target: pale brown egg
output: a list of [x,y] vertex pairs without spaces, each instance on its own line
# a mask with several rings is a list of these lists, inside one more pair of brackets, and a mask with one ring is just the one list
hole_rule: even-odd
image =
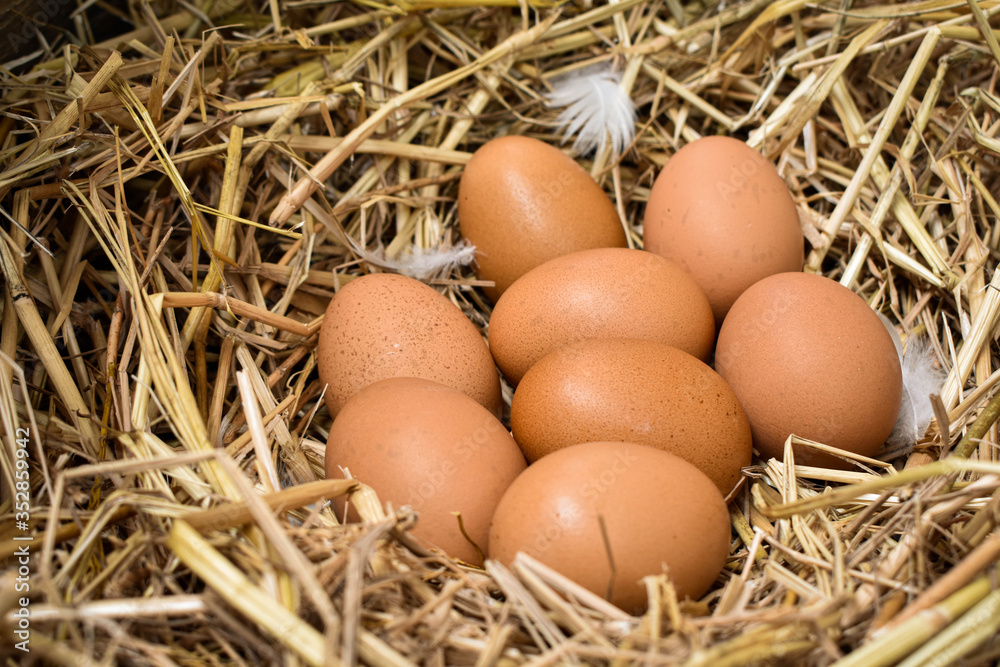
[[681,599],[702,597],[717,578],[728,556],[731,532],[726,504],[715,485],[698,469],[678,457],[645,445],[622,442],[594,442],[567,447],[534,463],[513,482],[496,509],[490,533],[490,558],[509,565],[519,551],[533,557],[628,612],[639,616],[646,609],[647,595],[642,578],[667,573]]
[[741,481],[741,469],[751,463],[751,431],[740,403],[725,381],[707,365],[685,352],[659,342],[634,339],[593,339],[566,346],[545,356],[528,371],[515,391],[511,411],[511,424],[514,437],[530,462],[579,442],[608,440],[633,442],[656,447],[685,459],[703,471],[725,496]]
[[482,562],[475,547],[463,536],[454,512],[460,512],[465,531],[476,545],[485,552],[488,547],[489,526],[494,511],[505,490],[527,464],[508,431],[492,414],[465,394],[441,384],[423,379],[396,377],[371,384],[346,403],[331,428],[326,451],[326,473],[328,478],[344,478],[343,469],[348,469],[352,477],[372,487],[382,503],[391,503],[396,509],[408,504],[420,515],[413,534],[454,557],[473,563]]
[[476,328],[452,302],[432,288],[414,279],[394,274],[369,274],[353,280],[337,293],[327,308],[318,341],[318,370],[320,380],[327,385],[325,400],[331,415],[335,416],[350,397],[372,382],[390,377],[419,377],[439,382],[462,391],[483,405],[495,415],[500,416],[502,408],[499,377],[486,343]]
[[[726,379],[744,407],[751,426],[755,448],[765,457],[783,458],[784,442],[792,434],[866,456],[873,456],[892,431],[898,415],[902,393],[900,361],[892,339],[870,306],[851,290],[830,279],[813,274],[787,273],[769,277],[752,286],[736,301],[720,332],[715,360],[718,372]],[[795,448],[796,463],[838,468],[848,465],[841,459],[806,448]]]
[[593,338],[636,338],[657,341],[676,347],[703,360],[710,355],[715,336],[715,323],[708,300],[695,282],[678,264],[653,253],[625,248],[602,248],[577,252],[551,260],[527,273],[516,281],[497,302],[490,319],[489,332],[490,349],[500,369],[511,383],[516,385],[531,366],[548,353],[573,342]]
[[676,261],[691,274],[707,296],[720,327],[728,310],[743,291],[766,276],[782,272],[801,270],[804,256],[803,237],[795,205],[787,187],[773,166],[756,151],[738,139],[713,135],[689,143],[672,156],[656,179],[649,196],[644,219],[644,248]]
[[535,139],[519,136],[508,136],[491,140],[476,150],[463,172],[459,188],[458,210],[461,235],[477,247],[475,273],[480,279],[493,281],[496,286],[483,289],[493,302],[520,276],[550,259],[580,250],[601,247],[624,247],[626,243],[623,227],[614,206],[606,194],[582,167],[555,147]]

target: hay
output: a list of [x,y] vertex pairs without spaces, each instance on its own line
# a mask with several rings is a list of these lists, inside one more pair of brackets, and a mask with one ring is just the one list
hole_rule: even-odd
[[[622,1],[606,5],[521,2],[268,3],[269,15],[233,0],[170,13],[164,5],[132,5],[136,31],[88,47],[56,42],[3,70],[0,109],[0,266],[5,284],[0,332],[0,419],[3,423],[0,648],[11,665],[32,657],[46,664],[550,664],[563,663],[886,665],[993,664],[1000,655],[997,574],[1000,514],[996,327],[1000,318],[998,130],[998,2],[744,2],[736,4]],[[702,135],[725,132],[745,139],[777,163],[798,204],[810,252],[805,266],[848,285],[898,324],[904,338],[926,333],[947,376],[930,433],[892,467],[873,461],[850,473],[758,460],[730,508],[735,535],[726,571],[703,601],[678,601],[666,578],[649,578],[650,610],[634,619],[528,558],[478,571],[424,549],[406,534],[415,518],[406,508],[387,511],[361,484],[323,481],[323,447],[330,424],[315,374],[316,329],[333,291],[358,275],[456,245],[456,181],[472,150],[499,134],[528,134],[560,146],[555,111],[544,104],[550,82],[562,75],[613,59],[639,110],[637,138],[619,161],[606,152],[581,159],[617,203],[634,245],[641,247],[641,214],[654,176],[677,147]],[[490,312],[469,269],[448,264],[427,279],[483,327]],[[30,546],[30,655],[16,650],[18,552]],[[15,493],[19,459],[30,461],[30,528],[18,524]],[[340,526],[327,501],[346,492],[368,523]]]

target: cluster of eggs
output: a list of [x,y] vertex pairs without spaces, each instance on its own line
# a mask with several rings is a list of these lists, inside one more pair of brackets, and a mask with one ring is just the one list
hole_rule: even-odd
[[[725,498],[737,489],[755,446],[765,457],[780,456],[791,432],[869,456],[885,441],[896,419],[902,390],[898,357],[888,332],[864,301],[832,280],[802,273],[803,243],[795,206],[781,177],[762,156],[738,140],[715,136],[690,143],[672,157],[653,185],[644,220],[645,250],[629,249],[615,206],[587,172],[556,148],[525,137],[504,137],[480,147],[465,169],[458,194],[461,234],[477,247],[477,275],[495,286],[484,291],[495,304],[488,327],[488,347],[476,327],[451,300],[419,281],[393,274],[371,274],[353,280],[340,290],[327,309],[319,344],[319,369],[333,423],[326,452],[327,476],[350,475],[372,486],[384,502],[412,506],[421,516],[414,533],[453,556],[475,564],[487,556],[506,563],[524,551],[630,612],[645,605],[644,577],[667,572],[680,596],[698,598],[714,583],[730,551],[730,523]],[[509,432],[503,423],[499,369],[514,389]],[[840,459],[806,450],[796,455],[815,465],[840,465]]]

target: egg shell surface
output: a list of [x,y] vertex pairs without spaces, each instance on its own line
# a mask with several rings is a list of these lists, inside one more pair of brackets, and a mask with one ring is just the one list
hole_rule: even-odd
[[536,362],[550,352],[571,343],[592,338],[634,338],[658,341],[678,348],[704,361],[710,355],[715,336],[715,322],[708,300],[695,282],[677,263],[647,251],[624,248],[599,248],[572,253],[549,261],[523,275],[499,299],[492,313],[489,328],[489,345],[497,365],[514,386]]
[[[725,564],[730,545],[730,524],[726,504],[715,485],[700,471],[682,459],[652,447],[627,442],[593,442],[567,447],[534,463],[514,481],[501,500],[494,515],[490,535],[490,558],[509,565],[519,551],[533,557],[603,598],[610,589],[610,601],[629,613],[642,614],[648,598],[642,577],[663,574],[664,564],[680,598],[698,598],[710,588]],[[608,549],[601,531],[601,520],[606,528]],[[614,560],[615,572],[609,563],[609,549]]]
[[529,137],[509,136],[490,140],[475,151],[465,168],[460,182],[458,208],[461,235],[477,247],[475,271],[479,279],[494,281],[495,286],[483,288],[493,303],[521,275],[555,257],[590,248],[627,246],[624,231],[614,205],[602,189],[579,164],[553,146]]
[[740,403],[725,381],[706,364],[687,353],[662,343],[637,339],[591,339],[563,347],[545,356],[527,372],[514,393],[511,411],[511,426],[517,443],[531,463],[572,444],[593,441],[624,441],[653,446],[685,459],[704,472],[725,496],[742,480],[741,469],[750,464],[752,451],[750,427]]
[[480,333],[459,308],[437,291],[418,280],[395,274],[367,274],[346,284],[334,297],[327,308],[318,341],[318,371],[320,380],[328,385],[325,398],[330,414],[335,417],[348,399],[370,383],[390,377],[419,377],[443,383],[469,395],[497,416],[501,415],[502,403],[499,377],[488,348]]
[[711,135],[687,144],[671,157],[655,181],[648,200],[644,220],[644,248],[676,261],[688,271],[703,290],[712,305],[717,324],[721,325],[728,310],[743,291],[766,276],[782,272],[801,270],[804,257],[803,237],[795,205],[788,188],[773,166],[759,153],[739,139]]
[[[477,545],[486,553],[491,518],[505,490],[527,465],[509,432],[489,411],[463,393],[441,384],[423,379],[398,377],[372,383],[347,402],[334,422],[329,435],[325,462],[327,478],[344,478],[342,467],[350,471],[352,477],[372,487],[383,504],[390,503],[397,508],[410,504],[420,515],[413,534],[452,556],[474,564],[482,562],[476,550],[463,536],[453,512],[461,512],[464,528]],[[339,502],[339,512],[342,517],[343,499]]]
[[[902,380],[898,355],[892,339],[874,311],[853,291],[824,276],[800,273],[787,273],[770,276],[748,289],[734,305],[720,331],[716,354],[716,369],[727,380],[746,411],[752,429],[755,446],[763,457],[783,459],[785,439],[792,434],[872,458],[891,433],[899,412],[902,393]],[[842,459],[799,446],[794,451],[797,464],[841,468],[847,465]]]

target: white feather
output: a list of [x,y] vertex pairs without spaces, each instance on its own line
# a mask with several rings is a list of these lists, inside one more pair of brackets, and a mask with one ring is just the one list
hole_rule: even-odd
[[577,133],[573,148],[578,154],[585,154],[596,148],[601,152],[610,140],[615,158],[621,154],[633,140],[635,130],[636,112],[634,102],[621,87],[621,76],[609,67],[602,66],[565,77],[555,82],[553,90],[548,97],[548,105],[554,108],[565,107],[558,117],[559,128],[563,133],[563,143]]
[[924,436],[934,415],[930,395],[939,393],[944,379],[944,374],[936,365],[932,346],[925,340],[912,337],[908,338],[906,349],[904,353],[900,337],[892,323],[879,313],[880,318],[892,337],[900,358],[903,384],[903,395],[899,413],[894,429],[887,442],[890,448],[896,449],[900,448],[909,449]]
[[458,266],[470,264],[475,259],[476,247],[462,240],[456,245],[449,247],[440,247],[427,249],[414,246],[407,252],[402,254],[397,258],[387,258],[383,249],[369,251],[352,243],[357,254],[368,263],[418,279],[427,279],[446,269],[450,270]]

